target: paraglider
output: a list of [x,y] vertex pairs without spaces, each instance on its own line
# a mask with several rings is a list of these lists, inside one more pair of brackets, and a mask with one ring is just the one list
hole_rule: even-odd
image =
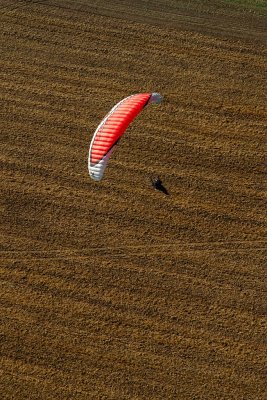
[[88,161],[88,166],[90,177],[96,181],[101,180],[110,157],[116,146],[129,125],[144,108],[147,104],[152,103],[159,104],[162,100],[162,96],[158,93],[138,93],[125,98],[115,105],[98,126],[94,134],[90,145]]

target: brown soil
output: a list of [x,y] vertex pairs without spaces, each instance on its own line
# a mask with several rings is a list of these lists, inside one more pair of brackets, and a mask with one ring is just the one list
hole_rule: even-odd
[[[234,399],[253,400],[266,399],[266,334],[267,330],[266,309],[266,151],[266,61],[264,29],[266,18],[240,12],[218,2],[100,0],[2,1],[0,45],[2,170],[1,191],[1,399],[109,399],[182,399]],[[95,183],[88,177],[87,167],[88,147],[94,130],[101,119],[117,101],[130,94],[144,91],[159,91],[165,99],[161,106],[147,108],[130,127],[111,159],[102,183]],[[171,195],[166,196],[150,188],[149,177],[158,174]]]

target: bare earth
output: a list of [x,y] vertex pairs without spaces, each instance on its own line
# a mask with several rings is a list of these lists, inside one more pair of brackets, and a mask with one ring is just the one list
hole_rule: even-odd
[[[1,319],[0,332],[1,370],[0,385],[1,399],[30,400],[40,399],[175,400],[207,399],[266,400],[267,342],[266,136],[267,116],[266,18],[223,5],[221,1],[62,0],[34,1],[0,0],[1,146]],[[88,177],[87,162],[89,144],[96,126],[115,103],[134,92],[159,91],[166,100],[159,106],[147,108],[129,128],[111,160],[102,183],[95,183]],[[148,179],[158,174],[171,195],[167,196],[152,189]]]

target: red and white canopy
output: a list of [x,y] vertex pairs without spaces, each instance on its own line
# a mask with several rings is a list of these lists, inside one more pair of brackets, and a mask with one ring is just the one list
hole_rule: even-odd
[[90,146],[88,161],[89,174],[95,181],[100,181],[102,178],[109,159],[117,143],[129,125],[133,120],[143,109],[148,103],[155,103],[159,104],[162,100],[161,94],[156,93],[141,93],[132,95],[122,100],[112,108],[112,109],[101,122],[95,132],[92,140]]

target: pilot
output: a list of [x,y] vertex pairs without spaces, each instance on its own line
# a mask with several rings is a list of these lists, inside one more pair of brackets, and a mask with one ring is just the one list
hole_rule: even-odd
[[151,182],[153,187],[158,190],[162,192],[167,195],[169,195],[168,191],[167,190],[162,183],[161,179],[159,177],[158,175],[158,177],[153,179],[151,177]]
[[162,189],[162,182],[159,177],[159,175],[157,178],[153,179],[151,179],[152,185],[155,189],[160,190]]

